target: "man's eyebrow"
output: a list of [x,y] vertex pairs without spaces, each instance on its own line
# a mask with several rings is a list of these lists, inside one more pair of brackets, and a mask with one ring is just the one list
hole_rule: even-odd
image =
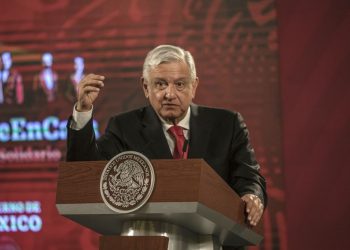
[[[154,76],[153,81],[163,81],[167,82],[169,81],[165,78],[159,77],[155,77]],[[181,81],[179,80],[186,81],[187,81],[191,78],[187,77],[180,77],[173,80],[176,81]]]

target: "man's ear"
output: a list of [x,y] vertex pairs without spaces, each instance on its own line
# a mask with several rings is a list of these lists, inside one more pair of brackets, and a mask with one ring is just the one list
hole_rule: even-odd
[[144,92],[146,98],[148,99],[149,95],[149,90],[148,86],[149,87],[144,77],[141,77],[140,80],[141,85]]
[[199,83],[199,79],[197,76],[196,78],[192,84],[192,99],[195,98],[196,91]]

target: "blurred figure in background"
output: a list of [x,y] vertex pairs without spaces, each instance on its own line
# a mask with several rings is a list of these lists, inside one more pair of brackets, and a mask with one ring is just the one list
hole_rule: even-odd
[[44,97],[48,103],[52,102],[56,99],[58,86],[58,77],[57,73],[53,70],[52,65],[53,67],[53,56],[51,53],[47,52],[42,55],[42,62],[43,68],[40,72],[39,74],[34,77],[33,90],[36,96],[35,98],[38,99],[44,99]]
[[4,103],[7,104],[22,104],[24,100],[24,91],[22,82],[22,78],[18,71],[12,67],[13,62],[12,61],[12,57],[10,52],[7,51],[2,53],[0,67],[1,65],[0,80],[1,85],[0,96],[0,104]]
[[3,65],[1,55],[0,58],[0,103],[1,105],[4,101],[3,88],[2,79],[2,75]]
[[77,98],[78,83],[82,80],[83,77],[85,77],[84,70],[85,66],[84,63],[84,59],[81,57],[79,56],[74,58],[74,68],[75,72],[69,76],[69,81],[68,81],[65,93],[66,98],[71,102],[73,103],[76,102]]

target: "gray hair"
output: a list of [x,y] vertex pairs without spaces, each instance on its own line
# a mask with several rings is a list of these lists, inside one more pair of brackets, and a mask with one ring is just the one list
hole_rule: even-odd
[[149,72],[153,69],[159,65],[163,63],[175,62],[179,62],[183,61],[188,65],[190,73],[190,77],[192,81],[196,79],[196,69],[193,57],[189,51],[186,51],[180,47],[171,45],[159,45],[148,53],[145,59],[143,67],[143,77],[147,80],[149,80]]

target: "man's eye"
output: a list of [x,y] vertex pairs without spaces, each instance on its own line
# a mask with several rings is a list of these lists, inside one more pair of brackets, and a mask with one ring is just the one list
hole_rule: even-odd
[[185,82],[181,81],[177,82],[175,82],[175,85],[177,89],[183,89],[185,86]]
[[167,83],[162,81],[156,81],[155,84],[156,87],[162,89],[166,88],[167,87]]

